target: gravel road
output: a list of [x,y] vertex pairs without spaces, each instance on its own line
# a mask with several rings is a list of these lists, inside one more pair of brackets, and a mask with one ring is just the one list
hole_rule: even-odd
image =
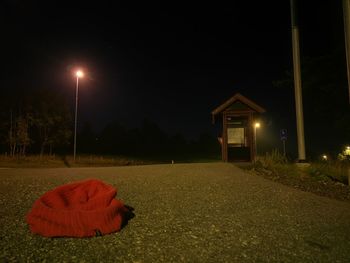
[[[245,172],[231,164],[219,163],[202,163],[196,164],[155,165],[124,167],[90,168],[28,169],[0,169],[0,214],[1,236],[0,241],[0,262],[171,262],[350,262],[350,203],[319,196],[282,185]],[[135,209],[135,216],[121,232],[99,237],[78,239],[70,238],[45,238],[31,234],[25,220],[25,215],[30,209],[34,201],[47,191],[62,184],[88,178],[97,178],[118,188],[117,197]]]

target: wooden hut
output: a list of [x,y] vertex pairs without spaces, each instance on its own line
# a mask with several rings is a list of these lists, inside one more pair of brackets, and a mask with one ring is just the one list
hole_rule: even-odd
[[265,113],[265,109],[255,103],[251,100],[238,93],[237,93],[225,102],[211,112],[213,124],[215,124],[216,119],[222,119],[222,135],[218,138],[222,147],[222,160],[226,162],[230,161],[237,162],[245,161],[249,162],[255,160],[256,150],[256,131],[254,126],[256,121],[256,116],[261,113]]

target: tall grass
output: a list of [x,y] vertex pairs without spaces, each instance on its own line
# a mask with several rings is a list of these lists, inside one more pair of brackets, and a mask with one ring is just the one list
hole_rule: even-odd
[[86,155],[77,155],[75,162],[72,156],[48,155],[41,155],[15,156],[13,157],[5,155],[0,155],[0,167],[20,168],[29,167],[68,167],[97,166],[116,166],[135,165],[148,164],[155,163],[150,160],[143,160],[134,158],[130,158],[119,156],[108,156]]
[[266,155],[264,156],[259,156],[254,164],[254,169],[256,169],[266,174],[276,176],[298,176],[298,171],[297,167],[288,161],[288,159],[277,150],[275,149],[270,153],[266,153]]
[[261,173],[271,176],[278,177],[286,176],[302,179],[308,178],[313,180],[326,182],[327,181],[331,181],[349,185],[349,178],[350,166],[348,162],[341,161],[325,162],[313,162],[306,166],[302,169],[298,168],[298,166],[291,162],[277,150],[274,150],[270,153],[266,153],[266,155],[258,157],[256,162],[253,165],[253,169]]
[[334,161],[332,162],[324,162],[312,163],[306,170],[307,173],[312,177],[318,180],[325,181],[326,181],[333,180],[331,181],[339,182],[345,184],[349,184],[348,177],[349,170],[350,168],[348,163],[340,161]]

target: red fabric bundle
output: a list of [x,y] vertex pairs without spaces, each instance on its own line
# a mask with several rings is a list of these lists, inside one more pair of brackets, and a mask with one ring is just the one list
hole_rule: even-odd
[[72,237],[89,237],[98,234],[107,234],[120,230],[124,214],[129,211],[122,202],[114,198],[117,192],[115,188],[98,180],[88,180],[61,186],[46,193],[37,200],[35,202],[30,212],[28,213],[26,218],[32,232],[47,237],[57,237],[61,236]]

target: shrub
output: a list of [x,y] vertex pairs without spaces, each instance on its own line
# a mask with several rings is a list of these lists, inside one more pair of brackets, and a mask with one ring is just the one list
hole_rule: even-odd
[[288,159],[277,150],[275,149],[271,153],[267,153],[265,154],[267,155],[258,157],[256,161],[253,166],[257,170],[266,174],[277,176],[296,176],[298,175],[298,171],[296,167],[289,162]]
[[349,184],[348,179],[348,172],[349,166],[347,163],[339,161],[334,161],[336,162],[331,162],[313,163],[307,168],[306,172],[312,177],[318,180],[326,181],[329,180],[342,183],[345,184]]

